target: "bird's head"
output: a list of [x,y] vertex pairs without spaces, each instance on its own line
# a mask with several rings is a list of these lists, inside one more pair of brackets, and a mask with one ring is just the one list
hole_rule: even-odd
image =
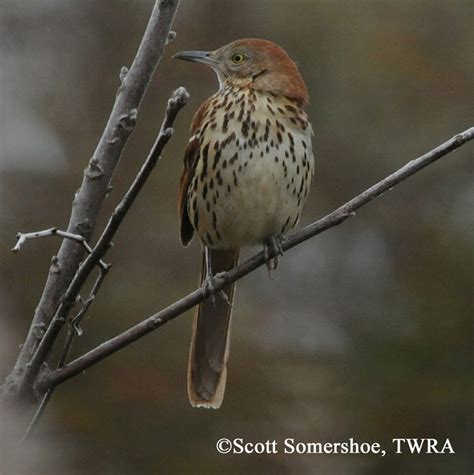
[[241,39],[232,42],[214,51],[185,51],[175,54],[174,58],[205,64],[210,67],[216,72],[221,88],[227,85],[239,87],[249,87],[254,89],[292,98],[303,104],[308,104],[308,92],[303,79],[296,65],[284,50],[270,41],[259,39]]

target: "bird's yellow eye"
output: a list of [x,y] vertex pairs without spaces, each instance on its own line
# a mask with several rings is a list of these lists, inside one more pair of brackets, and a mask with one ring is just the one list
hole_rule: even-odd
[[235,53],[232,57],[232,60],[234,64],[240,64],[245,60],[245,56],[243,54],[239,53]]

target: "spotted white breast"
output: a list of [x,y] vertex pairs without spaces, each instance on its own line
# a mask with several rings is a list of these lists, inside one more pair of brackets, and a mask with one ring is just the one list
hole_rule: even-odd
[[200,153],[188,192],[188,213],[195,229],[203,242],[211,248],[239,248],[245,245],[260,243],[287,231],[297,224],[310,189],[314,170],[314,161],[312,147],[312,128],[304,111],[291,99],[245,89],[228,88],[215,94],[211,99],[200,126],[193,139],[198,138],[200,143]]

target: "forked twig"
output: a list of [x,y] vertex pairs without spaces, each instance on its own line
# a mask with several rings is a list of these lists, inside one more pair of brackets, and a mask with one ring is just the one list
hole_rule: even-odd
[[[58,236],[67,239],[80,243],[88,254],[92,253],[92,249],[85,238],[81,235],[72,233],[55,228],[50,228],[45,230],[27,233],[17,233],[17,241],[15,245],[11,250],[11,251],[16,253],[20,251],[24,243],[28,240],[38,238],[54,236]],[[108,269],[108,264],[101,260],[97,263],[100,265],[101,269],[106,270]]]
[[[95,299],[100,287],[102,284],[108,272],[110,265],[105,268],[100,270],[100,273],[90,292],[86,301],[81,301],[82,305],[81,309],[77,315],[70,321],[62,353],[60,357],[56,368],[59,369],[65,365],[71,350],[74,338],[82,335],[82,330],[79,325],[85,316]],[[42,415],[43,414],[55,388],[51,387],[43,396],[21,440],[21,444],[25,442],[30,438]]]

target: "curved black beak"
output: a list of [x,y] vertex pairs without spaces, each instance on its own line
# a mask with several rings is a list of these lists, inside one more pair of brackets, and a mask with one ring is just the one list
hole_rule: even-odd
[[214,68],[217,64],[217,60],[213,57],[212,52],[200,51],[183,51],[177,53],[172,57],[175,59],[179,59],[187,61],[205,64]]

